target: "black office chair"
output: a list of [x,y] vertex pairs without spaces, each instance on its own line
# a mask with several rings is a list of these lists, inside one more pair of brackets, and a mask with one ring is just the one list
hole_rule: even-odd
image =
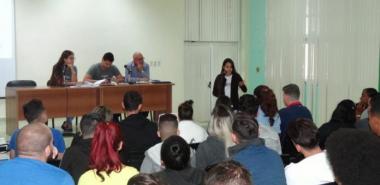
[[37,85],[35,81],[31,80],[12,80],[14,81],[9,81],[6,86],[9,87],[36,87]]

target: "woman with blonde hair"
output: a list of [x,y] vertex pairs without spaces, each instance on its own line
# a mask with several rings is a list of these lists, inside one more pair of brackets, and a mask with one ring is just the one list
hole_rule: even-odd
[[228,155],[227,148],[234,145],[231,136],[232,128],[233,116],[231,108],[227,107],[224,105],[216,105],[213,112],[210,122],[208,126],[208,131],[209,137],[203,142],[199,145],[196,154],[196,167],[200,169],[207,169],[212,166],[218,163],[227,159]]

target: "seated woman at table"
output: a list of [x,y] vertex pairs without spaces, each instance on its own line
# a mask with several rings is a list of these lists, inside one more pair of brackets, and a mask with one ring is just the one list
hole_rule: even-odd
[[[53,67],[52,75],[47,83],[48,86],[64,86],[68,84],[77,82],[77,69],[75,65],[74,67],[74,54],[73,52],[69,50],[64,50],[66,51],[63,51],[58,61]],[[73,117],[67,117],[65,122],[63,123],[61,127],[64,131],[65,132],[72,132],[72,123]]]

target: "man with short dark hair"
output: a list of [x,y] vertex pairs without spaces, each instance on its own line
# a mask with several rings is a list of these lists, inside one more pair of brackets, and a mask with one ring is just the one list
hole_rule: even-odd
[[[23,105],[23,110],[25,119],[27,120],[28,124],[46,124],[48,120],[47,112],[46,111],[41,100],[35,99],[30,100],[30,101]],[[62,159],[63,155],[64,152],[66,148],[64,140],[62,134],[59,130],[52,128],[51,127],[51,132],[53,136],[53,143],[59,153],[58,154],[57,159]],[[11,159],[17,156],[16,144],[17,136],[18,138],[19,129],[17,129],[13,133],[9,142],[10,153],[10,157]]]
[[280,136],[282,148],[282,153],[288,156],[291,161],[299,161],[300,157],[286,133],[287,133],[287,128],[289,123],[298,119],[303,118],[312,120],[312,116],[310,112],[307,107],[303,106],[299,99],[300,97],[300,92],[299,87],[295,84],[289,84],[283,87],[283,100],[286,107],[280,110],[279,113],[281,121],[281,136]]
[[210,169],[207,173],[205,177],[204,184],[207,185],[253,185],[251,182],[251,177],[248,171],[239,163],[235,161],[225,161],[218,164],[214,167]]
[[142,104],[143,100],[141,95],[135,91],[130,91],[125,93],[122,104],[124,110],[126,111],[127,117],[126,119],[120,122],[120,127],[123,137],[123,148],[121,151],[121,158],[124,164],[140,169],[142,163],[145,155],[144,156],[145,151],[154,145],[161,141],[157,135],[157,127],[156,123],[152,122],[145,117],[141,114],[139,114],[142,109]]
[[252,177],[252,182],[256,185],[267,185],[271,184],[276,185],[286,185],[286,182],[283,165],[282,161],[278,153],[266,147],[262,138],[258,138],[259,132],[258,134],[259,126],[256,120],[250,115],[246,113],[238,113],[235,115],[235,119],[232,126],[232,140],[236,145],[228,149],[231,156],[233,160],[240,162],[250,173]]
[[29,124],[21,129],[18,133],[16,147],[18,153],[17,157],[11,160],[7,161],[0,165],[0,177],[2,185],[26,184],[41,185],[74,185],[74,182],[68,173],[60,169],[46,163],[50,156],[54,156],[57,154],[55,149],[54,149],[51,131],[45,124]]
[[111,52],[108,52],[104,54],[104,55],[101,62],[97,64],[92,65],[86,74],[83,81],[97,80],[108,79],[115,77],[118,82],[123,82],[124,78],[121,74],[118,68],[114,65],[113,66],[114,56]]
[[141,166],[140,171],[140,172],[145,173],[153,173],[158,172],[162,170],[160,153],[163,141],[173,135],[177,135],[179,134],[178,125],[178,120],[176,116],[172,114],[164,114],[159,117],[158,130],[157,134],[161,138],[161,142],[149,148],[145,153],[145,157]]
[[339,185],[377,185],[380,181],[380,142],[379,138],[369,132],[355,129],[340,129],[332,134],[327,140],[326,145],[327,156],[332,168],[335,178]]
[[81,137],[78,141],[68,148],[64,154],[63,158],[61,162],[60,167],[68,172],[73,178],[76,184],[78,183],[80,176],[88,170],[89,170],[89,160],[91,148],[92,139],[95,131],[96,126],[100,120],[100,115],[95,113],[91,113],[83,116],[80,122]]
[[287,181],[287,185],[317,185],[329,183],[334,182],[334,176],[328,162],[325,152],[320,149],[319,145],[318,130],[314,123],[307,119],[297,119],[299,120],[290,123],[287,130],[288,135],[293,143],[295,147],[298,152],[303,154],[305,158],[301,161],[297,163],[292,163],[285,167],[285,173]]

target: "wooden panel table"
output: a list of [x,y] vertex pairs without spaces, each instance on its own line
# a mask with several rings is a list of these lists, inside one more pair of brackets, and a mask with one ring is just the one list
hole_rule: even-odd
[[47,111],[49,118],[57,117],[80,116],[91,111],[95,106],[104,105],[108,107],[115,113],[121,113],[123,112],[121,103],[125,92],[133,90],[137,91],[143,95],[143,110],[147,111],[172,112],[172,83],[165,83],[163,84],[142,84],[110,86],[105,86],[90,88],[64,87],[60,88],[41,87],[31,88],[16,88],[14,87],[6,88],[6,132],[9,136],[18,126],[18,121],[24,119],[22,107],[24,104],[32,99],[40,99],[43,103]]
[[47,113],[50,118],[55,117],[65,117],[67,114],[67,92],[66,88],[16,88],[12,87],[10,88],[6,88],[6,132],[9,136],[18,126],[18,121],[25,119],[23,113],[23,108],[22,110],[23,105],[32,99],[40,99],[43,103],[47,111]]
[[98,105],[99,105],[99,88],[77,88],[73,87],[75,88],[67,88],[67,116],[80,116],[90,112],[91,111]]
[[100,87],[100,104],[109,107],[112,111],[116,113],[121,113],[125,111],[122,108],[122,103],[124,94],[128,91],[137,91],[142,95],[143,99],[143,111],[159,111],[171,113],[172,109],[172,84],[136,84],[134,85],[126,85],[110,86]]

